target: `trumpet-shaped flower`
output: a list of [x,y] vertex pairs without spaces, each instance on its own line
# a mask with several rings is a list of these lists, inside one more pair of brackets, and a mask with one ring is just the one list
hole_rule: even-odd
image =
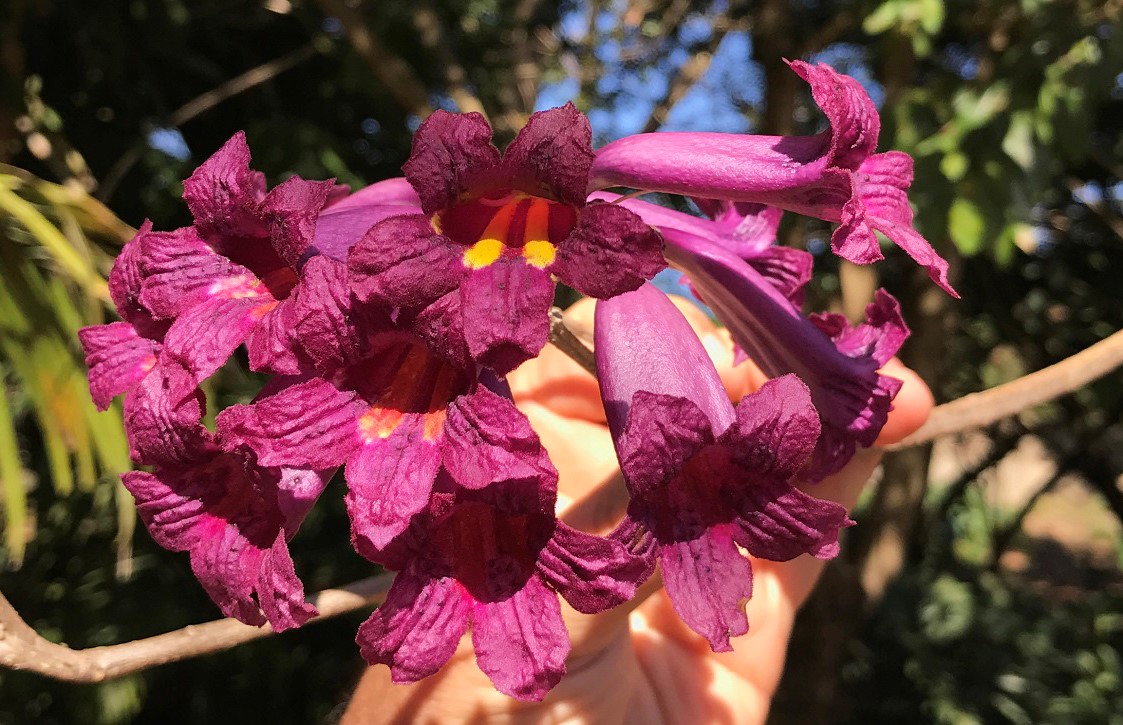
[[912,227],[913,215],[906,193],[913,180],[912,158],[901,152],[875,153],[881,123],[871,100],[857,81],[822,64],[815,66],[797,60],[789,65],[810,85],[814,99],[826,115],[831,126],[821,134],[805,137],[784,137],[685,132],[640,134],[616,140],[598,151],[592,167],[592,190],[620,186],[700,197],[760,203],[841,224],[832,235],[832,249],[842,257],[862,265],[883,259],[874,230],[880,231],[924,267],[939,286],[954,295],[947,278],[947,264]]
[[294,308],[301,310],[297,331],[304,351],[315,360],[321,375],[294,380],[252,404],[231,406],[217,417],[217,429],[225,446],[249,446],[264,465],[327,468],[344,464],[349,488],[347,499],[355,540],[367,541],[375,550],[386,546],[427,503],[438,473],[443,470],[465,488],[480,488],[509,477],[542,481],[556,475],[528,422],[508,398],[479,383],[474,367],[466,369],[432,353],[418,338],[392,327],[389,319],[364,306],[354,307],[346,286],[346,273],[341,263],[322,256],[308,262]]
[[135,471],[123,474],[122,481],[136,501],[139,515],[155,541],[169,550],[190,552],[193,573],[224,614],[257,626],[267,621],[278,631],[299,626],[317,613],[304,599],[303,589],[286,546],[331,476],[331,471],[261,466],[247,449],[222,450],[201,423],[202,405],[190,371],[174,361],[161,361],[130,395],[130,399],[141,398],[142,421],[131,420],[130,432],[135,456],[155,465],[153,472]]
[[455,115],[438,110],[421,125],[414,138],[413,152],[403,171],[420,198],[422,213],[389,218],[375,225],[350,252],[349,265],[354,289],[360,298],[400,310],[428,338],[434,330],[452,330],[465,341],[470,358],[503,374],[540,352],[548,337],[548,309],[553,300],[554,276],[585,294],[605,298],[635,288],[664,267],[659,236],[632,213],[616,205],[585,202],[592,153],[588,120],[571,105],[534,114],[503,155],[491,144],[491,129],[480,114]]
[[731,650],[730,638],[745,633],[749,627],[742,603],[752,595],[752,567],[738,547],[757,557],[783,561],[805,553],[824,559],[838,554],[838,530],[850,523],[842,506],[814,498],[791,484],[813,450],[820,425],[807,388],[793,374],[771,381],[733,407],[706,352],[679,311],[657,289],[646,287],[597,304],[595,331],[597,366],[607,418],[631,498],[626,519],[616,534],[653,552],[661,564],[665,586],[676,611],[687,625],[706,638],[715,651]]
[[879,291],[867,311],[868,321],[852,329],[836,316],[813,316],[809,322],[792,302],[798,297],[803,273],[798,256],[754,256],[757,245],[747,249],[732,243],[721,221],[710,221],[634,199],[620,201],[658,229],[665,239],[667,260],[686,274],[695,290],[728,328],[738,347],[771,378],[794,372],[807,384],[822,421],[822,433],[804,475],[815,481],[840,469],[853,455],[858,446],[872,446],[885,423],[901,381],[877,372],[898,350],[909,334],[895,299],[885,291]]
[[398,572],[384,604],[362,625],[356,639],[367,662],[389,665],[394,682],[413,682],[436,672],[451,656],[470,623],[477,662],[499,691],[522,700],[540,700],[563,676],[570,645],[556,595],[560,594],[579,611],[595,614],[633,597],[636,587],[650,572],[646,562],[618,542],[579,532],[554,519],[556,477],[534,480],[513,478],[476,490],[456,486],[444,478],[425,509],[414,517],[408,530],[384,550],[371,550],[363,540],[356,542],[360,552]]

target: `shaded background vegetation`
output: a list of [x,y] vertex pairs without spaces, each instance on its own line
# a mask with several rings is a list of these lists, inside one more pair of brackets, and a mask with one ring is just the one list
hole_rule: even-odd
[[[860,79],[883,110],[882,148],[908,150],[918,162],[912,194],[922,232],[951,260],[962,303],[946,298],[893,249],[877,271],[839,264],[828,251],[828,225],[789,218],[781,238],[817,255],[812,304],[856,314],[878,283],[900,297],[915,333],[902,355],[946,401],[1056,362],[1121,328],[1123,319],[1123,2],[1091,0],[717,0],[417,0],[393,3],[352,0],[6,0],[0,7],[0,429],[4,530],[0,589],[42,635],[78,647],[115,643],[215,618],[216,612],[191,576],[186,558],[159,550],[141,530],[115,476],[128,465],[118,408],[96,415],[89,401],[74,329],[110,318],[104,279],[114,253],[145,217],[164,229],[188,222],[180,181],[237,129],[246,129],[256,166],[274,183],[293,173],[361,186],[399,173],[413,128],[433,108],[485,111],[506,140],[533,110],[573,100],[591,116],[598,143],[641,130],[676,129],[813,134],[824,123],[783,57],[823,60]],[[843,551],[801,617],[773,717],[774,722],[1123,723],[1123,615],[1120,379],[1115,376],[985,431],[890,456]],[[202,659],[170,665],[95,686],[65,685],[27,674],[0,672],[0,723],[318,722],[342,703],[360,668],[353,635],[360,613]],[[369,568],[347,545],[341,486],[335,485],[305,523],[292,551],[309,591],[367,576]],[[220,371],[209,392],[222,405],[251,397],[258,382],[236,363]]]

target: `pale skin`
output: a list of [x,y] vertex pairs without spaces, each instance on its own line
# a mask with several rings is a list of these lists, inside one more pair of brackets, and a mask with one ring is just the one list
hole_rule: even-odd
[[[561,602],[573,649],[567,663],[567,674],[541,703],[519,702],[498,693],[476,665],[469,637],[465,637],[451,661],[438,674],[412,685],[394,685],[385,666],[367,668],[341,721],[343,725],[380,725],[386,723],[602,724],[671,725],[683,723],[762,724],[780,679],[795,614],[814,588],[825,563],[806,555],[784,563],[753,559],[754,593],[747,605],[750,632],[733,640],[733,653],[713,653],[706,642],[680,622],[656,574],[628,604],[599,615],[581,615]],[[519,408],[529,417],[559,472],[559,515],[574,526],[590,531],[604,531],[618,521],[627,500],[594,378],[550,345],[538,357],[511,374],[509,380]],[[733,367],[729,336],[686,301],[679,305],[705,344],[734,402],[767,379],[750,361]],[[905,382],[878,443],[898,441],[922,425],[933,405],[932,394],[916,374],[893,359],[884,370]],[[880,449],[862,449],[843,470],[806,490],[851,508],[880,461]],[[579,334],[592,330],[593,301],[583,299],[566,312],[566,323]]]

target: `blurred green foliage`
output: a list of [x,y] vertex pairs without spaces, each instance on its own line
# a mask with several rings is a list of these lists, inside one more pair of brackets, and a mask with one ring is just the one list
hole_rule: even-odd
[[898,577],[874,612],[842,671],[843,686],[850,690],[848,723],[923,721],[949,725],[1012,723],[1019,725],[1117,725],[1123,722],[1123,581],[1119,569],[1045,539],[1023,540],[1020,547],[1032,566],[1016,574],[990,565],[997,512],[989,508],[975,487],[951,511],[948,519],[934,535],[925,560]]

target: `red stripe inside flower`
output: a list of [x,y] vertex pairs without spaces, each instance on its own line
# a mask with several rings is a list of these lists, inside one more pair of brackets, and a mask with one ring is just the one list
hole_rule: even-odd
[[421,343],[409,342],[396,344],[377,353],[372,359],[380,361],[376,375],[370,375],[375,365],[362,365],[359,370],[351,371],[357,391],[372,404],[370,409],[360,417],[358,424],[361,438],[364,442],[388,438],[407,417],[421,416],[424,440],[433,441],[443,429],[448,404],[454,397],[467,391],[469,384],[466,378],[452,366],[432,354]]
[[557,245],[568,237],[576,224],[577,212],[572,206],[521,192],[512,191],[499,196],[489,196],[454,206],[433,215],[431,222],[435,230],[465,247],[463,257],[464,265],[474,270],[486,267],[502,257],[512,258],[521,257],[529,264],[542,270],[554,262]]

